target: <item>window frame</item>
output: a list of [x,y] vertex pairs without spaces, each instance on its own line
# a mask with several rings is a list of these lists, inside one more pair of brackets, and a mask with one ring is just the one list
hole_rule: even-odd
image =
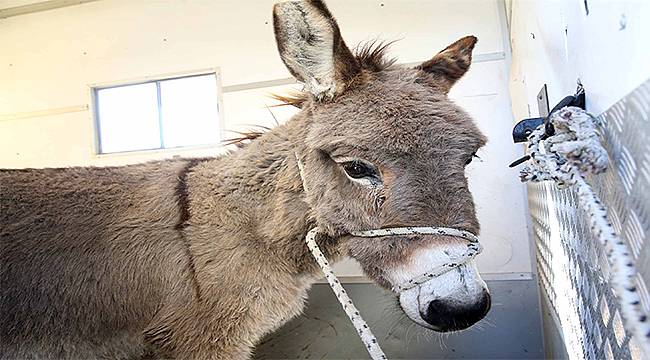
[[[90,94],[90,101],[93,135],[93,147],[92,152],[97,157],[117,156],[121,155],[130,154],[134,155],[139,154],[180,151],[192,149],[220,148],[225,135],[223,103],[223,88],[221,82],[221,73],[218,67],[180,72],[146,76],[138,78],[91,84],[88,85]],[[129,150],[113,152],[102,152],[101,143],[101,134],[98,103],[98,91],[106,89],[116,88],[149,83],[155,83],[158,90],[157,95],[159,117],[159,121],[162,120],[160,111],[161,107],[160,98],[160,82],[163,81],[201,76],[214,75],[215,77],[217,92],[217,108],[218,122],[217,126],[218,130],[218,142],[209,144],[193,145],[170,147],[165,147],[162,138],[164,130],[162,126],[160,127],[161,147]]]

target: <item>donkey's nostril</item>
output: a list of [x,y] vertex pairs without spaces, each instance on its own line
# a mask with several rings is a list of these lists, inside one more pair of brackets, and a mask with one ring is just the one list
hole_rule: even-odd
[[454,315],[454,311],[452,311],[452,307],[446,302],[442,300],[434,300],[429,303],[426,313],[423,314],[421,313],[422,318],[429,324],[433,326],[437,330],[444,331],[453,325]]
[[427,308],[426,314],[421,314],[423,320],[433,326],[435,330],[443,332],[462,330],[467,328],[483,318],[488,312],[491,305],[490,293],[484,292],[478,301],[469,305],[461,305],[441,299],[437,299],[430,302]]

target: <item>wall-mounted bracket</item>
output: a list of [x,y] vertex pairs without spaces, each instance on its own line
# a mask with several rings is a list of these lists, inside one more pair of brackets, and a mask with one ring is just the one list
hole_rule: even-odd
[[[567,106],[573,106],[586,110],[585,101],[585,91],[579,80],[577,89],[575,94],[564,98],[549,111],[548,95],[547,90],[547,85],[544,84],[537,96],[538,107],[540,117],[524,119],[519,122],[514,126],[512,135],[514,143],[519,143],[527,141],[530,134],[540,125],[545,124],[545,138],[554,135],[555,130],[549,119],[551,114]],[[530,156],[526,155],[512,163],[508,167],[514,167],[530,159]]]
[[554,134],[554,130],[552,125],[549,120],[551,114],[558,110],[567,106],[574,106],[585,110],[585,94],[584,89],[580,83],[578,83],[578,87],[575,94],[564,98],[549,111],[549,107],[547,91],[547,85],[544,84],[537,96],[538,107],[540,117],[536,118],[531,118],[525,119],[517,123],[513,129],[513,141],[516,143],[525,142],[532,131],[544,122],[546,125],[546,135],[550,136]]
[[538,127],[545,122],[545,117],[538,117],[536,118],[529,118],[522,120],[516,124],[513,130],[512,134],[514,143],[518,143],[527,141],[529,135]]

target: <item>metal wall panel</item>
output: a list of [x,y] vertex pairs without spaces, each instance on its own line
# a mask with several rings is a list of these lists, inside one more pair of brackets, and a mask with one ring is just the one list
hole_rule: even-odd
[[[604,250],[591,232],[585,215],[579,205],[574,189],[559,190],[551,183],[529,185],[529,204],[533,223],[540,281],[559,320],[569,356],[573,358],[604,359],[639,359],[643,356],[623,327],[620,310],[609,282],[609,269]],[[650,278],[650,247],[645,239],[650,232],[650,82],[649,80],[598,117],[603,142],[610,156],[610,169],[604,174],[587,179],[608,209],[610,220],[621,237],[629,246],[636,260],[639,271],[638,287],[646,312],[650,309],[648,286]]]

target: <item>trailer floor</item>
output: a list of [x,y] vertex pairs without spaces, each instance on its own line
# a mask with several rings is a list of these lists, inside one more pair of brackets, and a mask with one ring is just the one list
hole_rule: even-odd
[[[389,359],[537,359],[544,358],[538,291],[534,280],[487,281],[492,294],[492,309],[486,318],[470,329],[459,333],[441,335],[417,326],[402,314],[394,296],[372,284],[344,284],[346,289],[373,331]],[[255,359],[367,359],[368,355],[364,347],[327,284],[315,284],[310,291],[309,303],[303,315],[291,321],[262,341],[255,354]]]

